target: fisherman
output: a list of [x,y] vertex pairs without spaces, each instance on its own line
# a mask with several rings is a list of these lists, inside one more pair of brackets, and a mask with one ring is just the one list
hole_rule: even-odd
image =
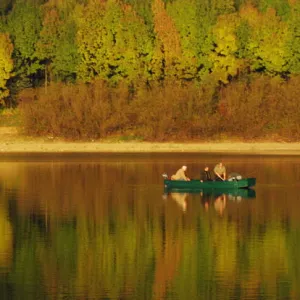
[[187,166],[183,165],[185,166],[183,166],[178,170],[177,170],[176,174],[175,174],[171,176],[171,180],[175,180],[190,181],[190,180],[186,175],[185,173],[187,169]]
[[202,172],[201,172],[200,176],[200,180],[201,182],[206,181],[212,181],[211,174],[209,168],[209,167],[206,166]]
[[226,180],[226,169],[222,162],[220,162],[215,166],[214,170],[215,178],[215,180],[219,181],[223,181]]

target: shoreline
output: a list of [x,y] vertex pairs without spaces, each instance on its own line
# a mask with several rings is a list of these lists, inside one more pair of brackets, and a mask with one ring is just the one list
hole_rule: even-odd
[[0,127],[0,154],[35,153],[115,153],[197,153],[220,154],[237,154],[260,155],[300,155],[300,142],[286,143],[288,142],[272,142],[268,141],[262,142],[238,142],[234,141],[206,142],[166,142],[112,141],[108,140],[85,142],[71,142],[47,138],[35,138],[23,136],[19,134],[17,128],[13,127]]
[[66,141],[52,142],[36,141],[32,141],[0,142],[0,153],[4,154],[15,153],[199,153],[222,154],[239,154],[262,155],[300,155],[300,143],[286,143],[264,142],[253,143],[231,142],[218,142],[196,143],[168,143],[132,142],[64,142]]

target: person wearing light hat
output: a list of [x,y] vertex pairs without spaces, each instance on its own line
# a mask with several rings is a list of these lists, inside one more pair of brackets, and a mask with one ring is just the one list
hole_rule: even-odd
[[187,166],[183,165],[185,166],[183,166],[178,170],[177,170],[176,174],[175,174],[171,176],[171,180],[175,180],[190,181],[190,180],[186,175],[185,173],[187,169]]

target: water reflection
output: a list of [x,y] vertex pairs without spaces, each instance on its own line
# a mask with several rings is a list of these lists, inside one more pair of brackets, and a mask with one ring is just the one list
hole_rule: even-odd
[[174,192],[176,193],[170,193],[170,194],[172,198],[178,205],[182,210],[183,211],[185,212],[187,207],[187,203],[186,199],[188,194],[186,193]]
[[222,215],[224,210],[226,206],[226,195],[224,194],[222,194],[218,196],[214,201],[214,207],[217,212],[221,215]]
[[[242,170],[244,175],[255,165],[259,170],[257,187],[253,190],[242,190],[168,194],[162,200],[163,186],[160,174],[168,168],[174,169],[175,163],[167,160],[148,157],[144,159],[110,159],[97,162],[64,162],[0,163],[0,293],[4,299],[220,299],[300,299],[300,261],[299,257],[300,243],[299,185],[297,181],[298,160],[294,159],[283,168],[280,160],[272,161],[233,159],[226,161],[226,166]],[[198,166],[205,163],[197,161],[188,169],[196,174]]]
[[4,203],[0,203],[0,274],[3,273],[7,273],[11,267],[12,261],[13,239],[13,237],[12,226],[8,217],[8,214],[7,207],[5,207]]
[[213,206],[216,212],[222,215],[228,201],[234,202],[238,203],[244,200],[255,199],[256,197],[256,193],[254,189],[229,189],[225,190],[219,189],[215,190],[205,189],[200,191],[190,190],[189,194],[185,189],[183,192],[178,191],[176,192],[168,192],[166,189],[163,195],[164,200],[170,199],[175,202],[180,209],[184,212],[186,212],[188,204],[188,199],[190,194],[190,198],[199,198],[202,204],[206,211],[208,211],[209,207]]

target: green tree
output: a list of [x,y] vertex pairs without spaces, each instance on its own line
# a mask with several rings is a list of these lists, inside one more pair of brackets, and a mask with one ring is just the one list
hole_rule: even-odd
[[11,0],[1,0],[0,5],[0,15],[6,14],[7,11],[12,4],[13,1]]
[[78,23],[77,42],[81,60],[79,67],[79,78],[89,81],[97,77],[108,80],[112,82],[117,82],[123,79],[132,80],[135,78],[143,77],[147,70],[147,64],[152,47],[151,40],[151,34],[142,19],[137,16],[129,5],[122,6],[116,0],[110,0],[105,3],[91,2],[89,5],[78,10]]
[[8,35],[9,34],[0,33],[0,104],[3,99],[9,95],[9,91],[6,86],[7,82],[7,80],[11,78],[12,74],[13,66],[12,54],[13,50],[13,46]]
[[288,47],[289,33],[288,25],[277,16],[274,9],[269,9],[264,13],[260,13],[257,9],[250,5],[245,5],[240,12],[240,17],[249,24],[251,33],[247,47],[246,45],[247,52],[251,58],[251,69],[254,71],[265,72],[272,75],[285,74],[288,72],[288,63],[291,57],[291,53]]
[[60,29],[61,30],[60,34],[60,38],[57,45],[55,58],[54,56],[53,61],[53,72],[56,77],[61,80],[68,81],[74,81],[77,76],[77,68],[79,63],[79,59],[80,59],[76,42],[77,27],[74,19],[70,16],[62,25]]
[[7,32],[6,16],[1,16],[0,14],[0,33],[4,33]]
[[210,9],[217,15],[222,15],[230,13],[233,13],[235,10],[235,4],[234,0],[211,0],[210,2],[209,0]]
[[213,64],[212,71],[216,78],[224,83],[228,83],[228,79],[236,75],[238,71],[241,67],[242,62],[237,57],[236,53],[238,49],[237,42],[236,30],[239,19],[237,14],[227,14],[229,15],[220,16],[217,23],[213,29],[214,41],[215,47],[211,53],[210,58]]
[[40,35],[39,39],[37,43],[37,48],[36,53],[39,59],[44,62],[45,66],[45,80],[47,85],[48,77],[48,73],[52,74],[52,64],[54,57],[55,59],[57,49],[58,41],[60,38],[60,29],[62,25],[59,15],[59,13],[55,6],[50,5],[46,4],[46,5],[42,6],[43,17],[42,26],[42,30],[40,31]]
[[290,18],[288,21],[288,23],[290,34],[288,42],[289,49],[291,50],[291,54],[289,62],[289,71],[293,74],[300,74],[300,5],[299,1],[295,1],[292,7]]
[[[76,77],[76,71],[79,58],[75,38],[77,29],[70,7],[56,6],[51,2],[42,6],[43,18],[43,25],[37,45],[37,55],[43,63],[45,71],[45,79],[46,83],[50,80],[74,80]],[[60,12],[59,8],[63,9]]]
[[151,54],[153,49],[152,37],[149,28],[139,16],[134,11],[131,6],[123,6],[121,14],[121,22],[116,22],[116,42],[113,51],[116,55],[116,63],[118,67],[114,73],[113,76],[117,81],[122,78],[133,82],[136,79],[146,79],[148,76],[148,72],[147,67],[151,58]]
[[136,0],[124,0],[125,5],[126,4],[130,4],[137,13],[138,15],[142,17],[145,22],[145,24],[149,26],[151,28],[153,28],[153,19],[151,7],[152,0],[142,0],[144,1]]
[[275,9],[277,15],[282,17],[284,18],[288,18],[290,13],[290,7],[289,0],[261,0],[259,1],[258,2],[258,9],[263,12],[265,12],[269,9],[271,8]]
[[188,79],[201,78],[202,75],[207,74],[211,65],[208,56],[212,48],[212,43],[210,25],[209,19],[202,14],[198,3],[196,0],[178,0],[167,5],[167,11],[170,15],[175,23],[180,35],[180,42],[182,50],[182,55],[180,59],[180,62],[182,66],[182,77]]
[[16,75],[15,80],[11,84],[11,88],[14,93],[23,88],[36,85],[39,79],[37,75],[40,68],[41,70],[40,62],[35,51],[41,28],[41,20],[39,6],[31,3],[33,1],[26,1],[20,0],[15,3],[12,12],[8,15],[7,24],[7,30],[10,34],[14,47],[13,57],[15,64],[14,70]]
[[237,56],[246,60],[251,58],[251,53],[249,53],[248,44],[250,41],[251,33],[251,29],[249,24],[247,20],[241,20],[236,29],[237,43],[238,48],[237,51]]

